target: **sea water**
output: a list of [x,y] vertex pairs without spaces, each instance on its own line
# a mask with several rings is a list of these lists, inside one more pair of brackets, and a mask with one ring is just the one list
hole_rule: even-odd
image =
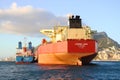
[[38,65],[37,63],[27,64],[15,64],[15,62],[0,62],[0,80],[120,80],[120,62],[118,61],[92,61],[91,64],[83,66],[75,66],[59,65]]

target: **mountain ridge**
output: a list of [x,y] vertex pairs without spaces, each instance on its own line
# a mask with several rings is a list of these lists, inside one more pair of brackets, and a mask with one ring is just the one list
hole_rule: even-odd
[[98,53],[96,57],[95,56],[94,60],[103,61],[120,61],[120,44],[116,41],[109,37],[106,32],[98,32],[94,34],[93,37],[98,43]]
[[114,46],[117,48],[120,48],[120,44],[116,41],[109,37],[106,32],[98,32],[94,34],[93,37],[98,43],[98,49],[101,50],[104,48],[106,48]]

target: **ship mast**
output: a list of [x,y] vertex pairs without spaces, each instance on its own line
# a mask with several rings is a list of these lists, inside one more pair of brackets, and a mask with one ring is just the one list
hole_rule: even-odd
[[27,47],[27,38],[25,36],[23,42],[24,43],[24,47]]

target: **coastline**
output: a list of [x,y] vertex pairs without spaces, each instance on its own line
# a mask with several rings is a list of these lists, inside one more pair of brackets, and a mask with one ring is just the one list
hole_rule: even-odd
[[98,61],[107,62],[114,62],[112,61],[117,62],[119,62],[120,60],[93,60],[91,61],[96,61],[100,62]]

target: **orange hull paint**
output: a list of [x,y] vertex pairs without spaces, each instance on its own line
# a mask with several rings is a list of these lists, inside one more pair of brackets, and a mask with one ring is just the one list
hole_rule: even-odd
[[85,56],[92,55],[95,53],[89,53],[83,54],[85,53],[81,54],[83,53],[79,54],[77,54],[71,53],[73,54],[65,53],[58,53],[54,54],[50,53],[52,54],[40,54],[38,59],[38,63],[41,64],[57,64],[70,65],[82,65],[82,61],[80,59]]

